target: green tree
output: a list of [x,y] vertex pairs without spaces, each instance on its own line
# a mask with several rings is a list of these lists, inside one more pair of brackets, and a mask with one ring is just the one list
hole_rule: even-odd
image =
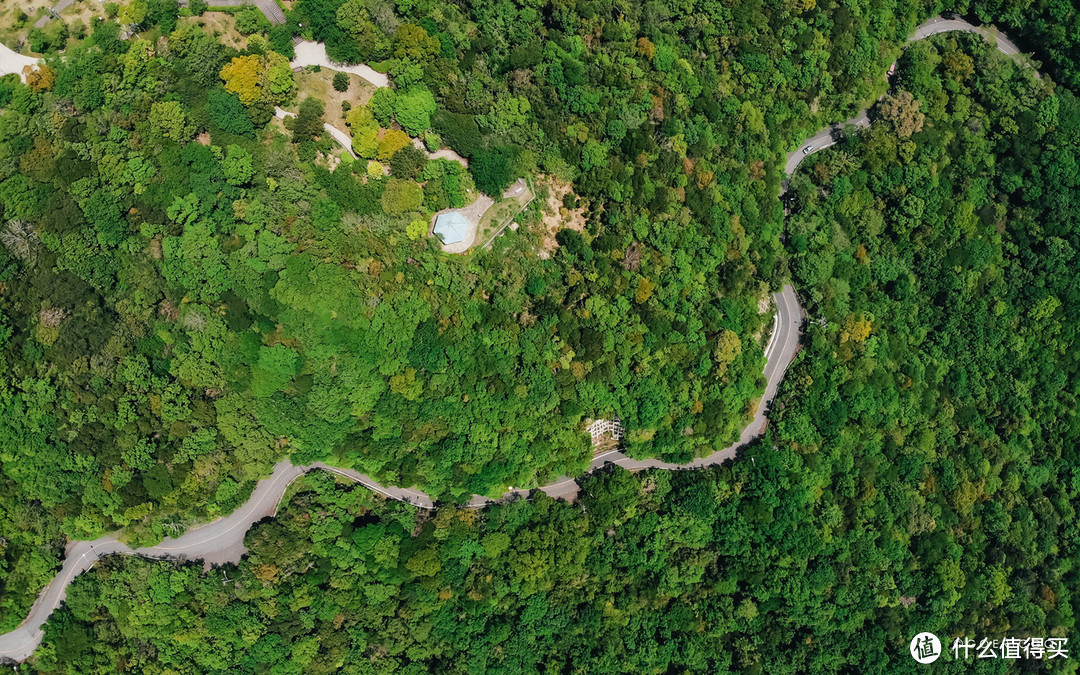
[[409,135],[418,136],[431,127],[431,115],[436,111],[436,104],[433,94],[426,87],[415,86],[402,93],[398,94],[393,103],[394,116]]
[[239,186],[248,184],[254,174],[253,157],[250,152],[241,147],[231,143],[227,148],[227,154],[222,163],[222,169],[229,184]]
[[260,24],[263,16],[259,9],[252,5],[247,5],[240,8],[240,10],[234,14],[235,20],[235,29],[242,35],[249,35],[260,30]]
[[319,137],[323,132],[323,125],[324,103],[319,99],[312,97],[307,97],[300,104],[298,113],[295,118],[293,128],[293,143],[299,143],[309,141]]
[[382,126],[387,127],[391,125],[396,105],[397,93],[392,89],[384,87],[376,90],[369,101],[367,103],[367,107],[371,112],[375,120]]
[[301,362],[299,354],[291,348],[281,344],[276,344],[269,347],[263,346],[259,348],[257,365],[252,369],[251,392],[257,397],[266,398],[288,387],[293,377],[297,374]]
[[189,122],[181,104],[176,101],[165,101],[152,103],[148,119],[153,132],[178,143],[184,143],[193,136],[195,129]]
[[480,150],[476,154],[469,167],[477,187],[487,194],[497,198],[506,190],[516,177],[512,168],[512,152],[506,148],[500,147]]
[[242,104],[237,97],[219,88],[214,88],[209,91],[207,108],[212,122],[225,132],[250,138],[254,136],[254,127]]
[[394,153],[390,160],[391,173],[396,177],[404,179],[415,180],[421,175],[427,163],[427,153],[411,143]]
[[381,199],[383,210],[390,215],[396,215],[404,213],[418,211],[421,207],[423,200],[423,192],[419,185],[412,181],[392,177],[387,183]]
[[185,227],[181,236],[167,237],[163,243],[164,261],[162,270],[167,281],[174,286],[185,290],[200,300],[206,302],[216,301],[228,287],[228,281],[225,264],[218,240],[212,236],[209,226],[203,222],[196,222]]

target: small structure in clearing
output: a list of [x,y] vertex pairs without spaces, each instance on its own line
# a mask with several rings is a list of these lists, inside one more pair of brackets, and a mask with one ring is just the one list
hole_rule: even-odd
[[464,240],[469,230],[469,224],[464,216],[459,211],[450,211],[437,215],[433,230],[433,234],[439,236],[444,245],[454,244]]
[[605,450],[617,447],[624,435],[624,432],[620,418],[617,414],[613,419],[609,420],[601,419],[596,420],[589,425],[587,429],[592,439],[593,446],[595,451]]

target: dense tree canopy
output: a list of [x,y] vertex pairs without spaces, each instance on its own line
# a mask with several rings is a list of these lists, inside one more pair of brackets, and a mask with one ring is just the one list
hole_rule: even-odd
[[[519,4],[301,0],[278,29],[244,15],[245,49],[233,49],[153,3],[125,7],[157,27],[129,40],[105,20],[26,80],[0,79],[0,510],[0,625],[12,628],[59,565],[66,538],[90,538],[118,528],[136,546],[233,510],[280,457],[355,467],[391,484],[423,486],[445,505],[429,517],[311,477],[279,518],[254,530],[232,586],[184,565],[112,560],[75,584],[34,666],[43,671],[375,672],[568,670],[584,662],[606,671],[812,672],[889,665],[915,628],[955,633],[1065,635],[1074,627],[1077,489],[1075,333],[1079,107],[1071,91],[1070,40],[1047,17],[1072,18],[1069,8],[1035,2],[1030,35],[1045,34],[1051,72],[1039,80],[974,37],[940,36],[900,52],[900,42],[935,7],[920,1],[871,6],[808,2]],[[731,444],[759,405],[771,291],[790,278],[801,291],[812,320],[802,355],[786,378],[755,461],[693,474],[603,474],[585,482],[580,506],[538,500],[471,512],[451,503],[584,470],[591,456],[586,421],[621,416],[627,453],[682,462]],[[445,255],[425,233],[434,213],[500,194],[520,176],[538,193],[515,230],[464,256]],[[371,61],[392,83],[340,110],[299,89],[288,59],[294,34],[324,41],[332,60]],[[899,70],[867,131],[807,160],[780,202],[783,154],[825,123],[843,120],[886,91],[882,73],[900,55]],[[981,4],[971,11],[1019,23],[1019,9]],[[349,130],[356,160],[325,132],[327,122]],[[469,161],[426,159],[444,143]],[[294,106],[298,115],[273,122],[275,106]]]

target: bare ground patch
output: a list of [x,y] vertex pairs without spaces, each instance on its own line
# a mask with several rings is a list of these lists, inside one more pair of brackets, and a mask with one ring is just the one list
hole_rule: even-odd
[[[571,183],[559,179],[553,176],[545,176],[538,179],[547,189],[547,196],[542,205],[540,257],[549,258],[558,245],[556,238],[557,232],[562,229],[571,229],[582,233],[586,227],[585,209],[573,191]],[[569,209],[564,200],[574,207]]]

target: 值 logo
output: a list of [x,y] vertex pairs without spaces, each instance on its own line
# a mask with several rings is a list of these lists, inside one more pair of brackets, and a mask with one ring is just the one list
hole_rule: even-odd
[[934,633],[924,632],[918,634],[911,640],[909,648],[912,658],[917,662],[921,664],[929,664],[935,662],[941,654],[941,642]]

